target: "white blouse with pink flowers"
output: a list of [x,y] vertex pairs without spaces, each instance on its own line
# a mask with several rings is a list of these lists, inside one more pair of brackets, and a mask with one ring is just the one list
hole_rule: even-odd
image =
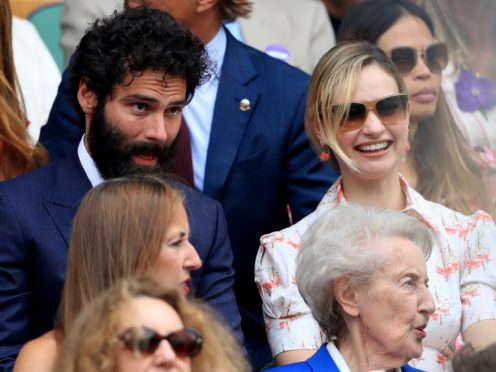
[[[466,216],[435,203],[426,200],[401,178],[402,187],[407,199],[407,206],[402,212],[414,216],[435,232],[439,241],[434,247],[427,263],[429,286],[437,306],[426,328],[427,336],[423,341],[424,349],[421,357],[409,363],[416,368],[428,371],[450,371],[456,336],[471,325],[481,320],[496,319],[496,226],[490,216],[480,210],[471,216]],[[316,349],[327,340],[298,291],[295,276],[295,264],[301,238],[311,224],[324,210],[346,202],[342,190],[341,178],[328,191],[315,211],[291,227],[263,236],[255,265],[255,278],[262,300],[268,338],[274,355],[296,349]]]

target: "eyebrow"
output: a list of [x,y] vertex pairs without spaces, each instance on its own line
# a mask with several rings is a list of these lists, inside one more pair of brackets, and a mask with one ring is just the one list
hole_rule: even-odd
[[[416,281],[419,281],[421,278],[421,276],[416,273],[411,272],[407,272],[405,275],[405,276],[409,276]],[[429,283],[429,279],[430,278],[426,277],[424,283],[427,284]]]
[[[127,96],[122,99],[125,101],[138,101],[145,102],[151,104],[158,104],[159,100],[156,98],[136,93],[137,94],[132,94]],[[185,106],[188,100],[184,99],[178,99],[180,100],[175,100],[169,103],[168,106],[174,106],[178,105]]]

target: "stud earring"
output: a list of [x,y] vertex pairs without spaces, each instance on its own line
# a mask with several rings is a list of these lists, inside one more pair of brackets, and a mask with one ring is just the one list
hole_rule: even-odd
[[407,151],[408,153],[411,149],[411,146],[409,141],[408,140],[405,146],[406,153]]

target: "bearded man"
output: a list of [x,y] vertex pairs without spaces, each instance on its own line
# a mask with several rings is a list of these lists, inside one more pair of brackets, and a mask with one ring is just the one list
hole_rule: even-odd
[[[182,109],[190,101],[197,86],[208,77],[209,63],[205,49],[198,38],[177,23],[169,14],[143,7],[95,23],[83,38],[76,52],[71,73],[70,92],[79,111],[85,132],[76,152],[70,156],[11,181],[0,184],[0,370],[10,370],[22,345],[52,328],[62,289],[72,220],[85,193],[106,179],[137,174],[156,174],[166,178],[182,119]],[[241,341],[240,318],[232,289],[233,281],[232,254],[227,233],[225,219],[220,204],[189,188],[176,184],[183,191],[192,233],[190,240],[197,250],[204,266],[192,273],[192,288],[197,296],[207,301],[222,315]]]

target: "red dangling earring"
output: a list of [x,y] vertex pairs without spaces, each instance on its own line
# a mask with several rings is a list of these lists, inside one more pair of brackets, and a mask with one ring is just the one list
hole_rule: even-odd
[[408,153],[411,149],[411,146],[409,141],[408,140],[405,146],[406,153],[407,151]]
[[329,152],[330,150],[324,146],[323,147],[323,148],[321,152],[320,151],[320,156],[319,156],[321,161],[326,162],[330,160],[330,154]]

